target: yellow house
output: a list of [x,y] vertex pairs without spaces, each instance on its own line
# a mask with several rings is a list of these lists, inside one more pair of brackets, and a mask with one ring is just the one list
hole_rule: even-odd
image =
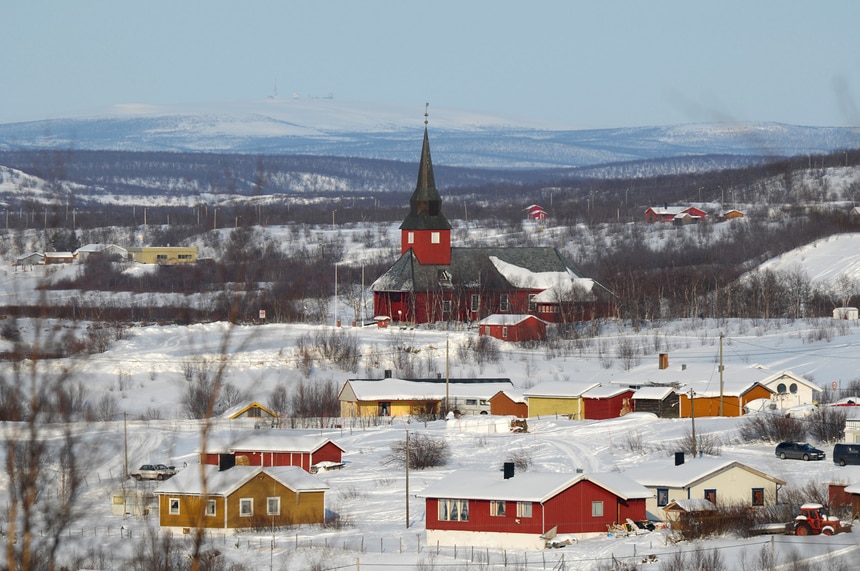
[[489,412],[489,398],[502,390],[511,390],[513,385],[510,379],[473,379],[469,378],[445,379],[400,379],[388,377],[381,379],[350,379],[345,382],[338,396],[341,407],[341,416],[348,418],[371,417],[381,416],[386,417],[442,414],[443,404],[447,396],[464,414],[479,414],[482,400],[487,402],[486,411]]
[[646,510],[650,515],[666,520],[672,516],[664,510],[673,502],[685,500],[707,500],[715,506],[749,506],[754,508],[775,505],[778,501],[778,491],[785,485],[784,481],[739,462],[719,458],[705,457],[685,461],[676,459],[676,465],[668,467],[664,461],[650,467],[640,466],[630,477],[650,490],[654,495],[646,500]]
[[[324,524],[325,510],[324,492],[329,489],[327,485],[301,468],[294,466],[262,467],[258,466],[235,466],[222,471],[215,465],[191,465],[161,485],[155,492],[158,497],[159,525],[163,527],[184,529],[200,527],[208,529],[225,529],[267,527],[281,527],[299,524]],[[204,477],[206,493],[204,498]]]
[[127,248],[128,253],[130,260],[144,264],[192,264],[197,262],[197,247],[167,247],[131,247]]
[[582,394],[593,388],[598,387],[599,383],[590,384],[585,386],[569,382],[547,382],[538,385],[522,393],[528,404],[528,416],[531,418],[549,416],[565,416],[571,419],[582,419],[584,412]]

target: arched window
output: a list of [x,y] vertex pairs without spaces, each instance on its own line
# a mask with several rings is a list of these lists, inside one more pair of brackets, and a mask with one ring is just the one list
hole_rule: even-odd
[[781,394],[785,394],[786,392],[786,386],[784,383],[780,383],[777,387],[777,393]]
[[797,394],[798,388],[797,384],[796,383],[792,383],[789,388],[791,394]]

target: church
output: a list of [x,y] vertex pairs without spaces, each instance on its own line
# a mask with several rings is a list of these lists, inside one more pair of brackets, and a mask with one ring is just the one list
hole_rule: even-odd
[[425,114],[425,128],[416,188],[410,198],[410,211],[401,225],[401,257],[372,284],[374,315],[389,318],[393,321],[421,324],[442,321],[474,322],[493,314],[530,314],[550,323],[568,323],[615,316],[616,312],[613,294],[594,280],[583,277],[557,249],[552,247],[451,247],[451,225],[442,210],[442,200],[435,183]]

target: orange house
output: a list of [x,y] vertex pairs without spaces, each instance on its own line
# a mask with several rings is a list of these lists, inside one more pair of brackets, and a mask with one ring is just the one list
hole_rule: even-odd
[[528,405],[524,397],[520,394],[515,394],[508,391],[499,391],[489,399],[490,407],[490,414],[502,416],[514,416],[518,418],[528,418]]
[[[774,395],[773,391],[760,383],[754,382],[736,389],[725,388],[722,395],[723,412],[722,416],[731,417],[738,417],[743,415],[743,407],[751,401],[762,398],[769,399]],[[690,418],[694,411],[695,417],[720,416],[720,406],[721,398],[719,393],[712,390],[699,392],[693,389],[693,401],[691,406],[690,391],[683,392],[679,391],[679,402],[680,418]]]
[[159,526],[185,529],[201,527],[208,529],[231,529],[261,527],[281,527],[299,524],[324,524],[325,510],[325,492],[330,488],[317,478],[295,466],[267,467],[235,466],[222,472],[215,465],[191,465],[163,484],[155,491],[158,498]]

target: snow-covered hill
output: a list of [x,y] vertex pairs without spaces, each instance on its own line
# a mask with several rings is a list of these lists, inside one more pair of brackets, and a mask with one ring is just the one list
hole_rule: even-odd
[[[53,119],[0,125],[0,150],[39,149],[224,152],[259,154],[304,154],[414,161],[415,142],[423,125],[423,105],[414,108],[391,104],[348,102],[331,99],[268,99],[256,101],[215,104],[204,107],[117,106],[98,116]],[[727,155],[740,157],[815,154],[860,147],[860,128],[804,127],[769,123],[741,124],[704,124],[592,130],[573,130],[557,125],[506,118],[449,108],[432,108],[430,116],[435,163],[451,166],[519,168],[579,167],[618,162],[689,156]]]

